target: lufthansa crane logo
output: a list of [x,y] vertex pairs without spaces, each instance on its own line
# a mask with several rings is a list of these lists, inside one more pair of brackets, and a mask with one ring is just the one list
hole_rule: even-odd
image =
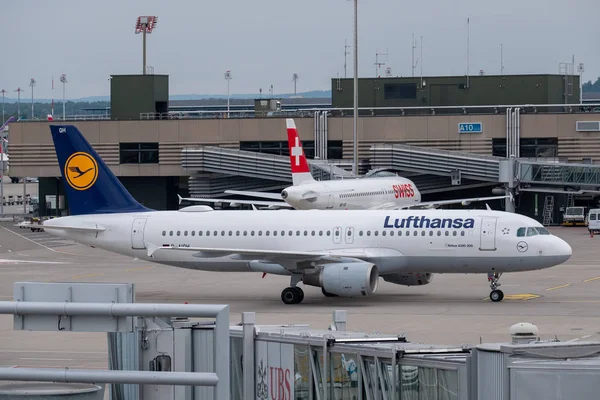
[[76,152],[67,159],[64,169],[65,169],[64,173],[67,183],[73,188],[77,190],[86,190],[93,186],[98,176],[98,168],[96,160],[89,154],[84,152]]

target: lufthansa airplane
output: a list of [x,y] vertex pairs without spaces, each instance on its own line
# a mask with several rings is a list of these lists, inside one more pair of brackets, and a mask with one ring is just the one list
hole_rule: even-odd
[[400,176],[368,177],[337,180],[317,181],[313,178],[293,119],[286,119],[289,151],[293,185],[284,189],[280,194],[254,191],[246,191],[226,190],[224,193],[263,198],[268,200],[251,200],[196,198],[183,198],[179,195],[179,201],[223,203],[238,204],[249,204],[274,208],[292,208],[302,210],[316,209],[325,210],[329,209],[340,210],[365,209],[370,210],[387,209],[436,208],[442,205],[459,203],[466,205],[475,202],[509,198],[511,196],[498,196],[445,200],[426,202],[421,201],[421,194],[412,180]]
[[216,211],[207,206],[193,206],[174,211],[154,211],[136,202],[75,126],[67,125],[51,125],[51,132],[64,182],[71,215],[44,221],[44,229],[54,235],[71,239],[83,244],[140,259],[182,268],[226,272],[255,272],[290,276],[291,285],[282,291],[281,298],[285,304],[300,303],[305,296],[298,283],[320,287],[325,296],[355,297],[372,295],[378,290],[379,277],[398,285],[424,285],[431,282],[433,273],[478,273],[487,275],[491,286],[490,300],[501,301],[504,295],[498,288],[501,273],[536,270],[555,266],[568,260],[572,251],[568,243],[550,233],[537,221],[523,215],[489,210],[363,210],[333,211],[240,210]]

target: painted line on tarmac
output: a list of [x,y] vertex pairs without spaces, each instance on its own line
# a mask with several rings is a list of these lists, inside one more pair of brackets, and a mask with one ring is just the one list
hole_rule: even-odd
[[97,354],[106,355],[106,352],[94,351],[79,351],[57,350],[39,350],[17,349],[13,350],[5,349],[0,349],[0,353],[48,353],[61,354],[65,353],[70,354]]
[[[12,230],[5,227],[1,228],[13,234],[31,242],[48,250],[54,252],[64,254],[74,255],[77,256],[77,254],[60,251],[51,248],[35,241],[31,239]],[[11,249],[7,251],[11,252]]]
[[19,360],[38,361],[74,361],[74,359],[60,358],[19,358]]
[[600,279],[600,276],[597,277],[591,278],[590,278],[583,281],[584,282],[589,282],[593,281],[598,280]]
[[570,284],[565,284],[561,285],[545,289],[547,291],[555,290],[557,289],[564,288],[572,285]]
[[[523,301],[530,300],[541,297],[542,296],[530,293],[526,293],[522,294],[505,294],[503,300],[519,300]],[[490,301],[489,297],[487,297],[481,300],[485,300]]]

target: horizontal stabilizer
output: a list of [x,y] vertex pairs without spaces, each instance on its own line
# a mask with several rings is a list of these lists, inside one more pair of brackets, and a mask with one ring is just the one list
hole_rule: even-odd
[[283,201],[274,202],[258,200],[249,200],[229,199],[207,198],[184,198],[180,197],[179,200],[180,204],[183,200],[191,202],[199,202],[222,203],[227,203],[233,206],[240,204],[246,204],[276,208],[294,208]]
[[48,225],[44,224],[43,227],[46,230],[51,230],[53,229],[58,230],[62,230],[81,231],[96,232],[105,231],[106,229],[105,227],[99,226],[77,226],[55,225]]
[[278,200],[282,201],[282,196],[278,193],[263,192],[253,191],[245,191],[229,190],[225,190],[224,193],[229,194],[246,196],[262,198],[274,200]]

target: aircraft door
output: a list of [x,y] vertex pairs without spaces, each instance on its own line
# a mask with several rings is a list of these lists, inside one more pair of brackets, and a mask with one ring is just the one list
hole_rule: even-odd
[[335,227],[333,231],[333,242],[337,244],[340,244],[342,240],[341,235],[342,237],[342,228],[340,227]]
[[496,250],[496,224],[497,220],[496,218],[484,217],[482,220],[480,236],[480,250],[485,251],[492,251]]
[[132,225],[131,240],[133,249],[145,249],[146,247],[144,241],[144,230],[146,222],[146,218],[135,218]]
[[353,227],[346,227],[345,232],[345,242],[349,244],[352,244],[354,240],[354,231]]

